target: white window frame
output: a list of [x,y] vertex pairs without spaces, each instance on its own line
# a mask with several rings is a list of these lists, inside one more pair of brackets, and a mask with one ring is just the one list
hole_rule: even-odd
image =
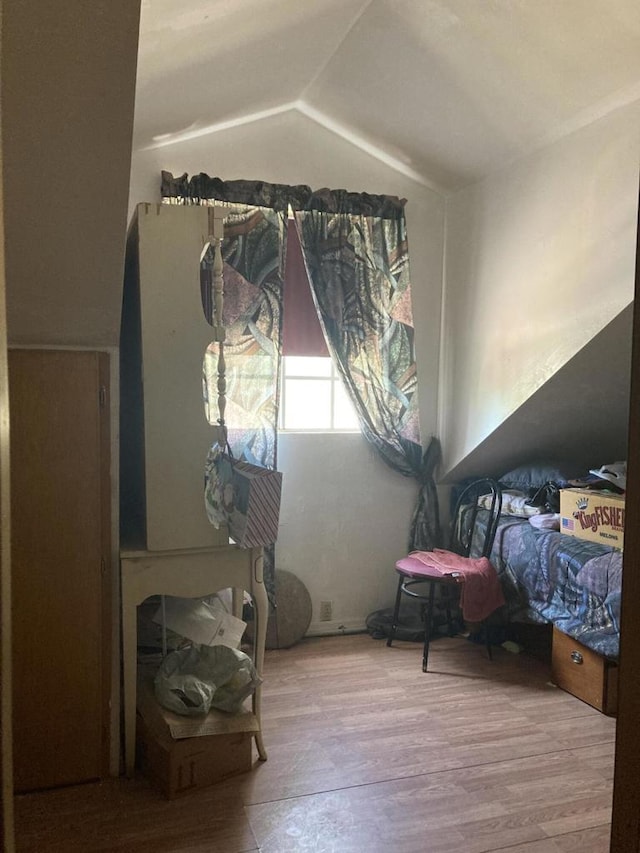
[[[300,373],[287,373],[287,357],[283,356],[281,364],[280,393],[280,403],[278,423],[278,431],[284,433],[304,433],[319,434],[336,433],[353,434],[361,432],[358,425],[351,428],[341,428],[334,426],[335,420],[335,403],[336,387],[341,386],[343,380],[336,368],[332,358],[327,356],[330,364],[330,374],[323,376],[317,376]],[[284,427],[288,393],[287,386],[287,379],[302,379],[306,381],[330,382],[330,425],[325,427]]]

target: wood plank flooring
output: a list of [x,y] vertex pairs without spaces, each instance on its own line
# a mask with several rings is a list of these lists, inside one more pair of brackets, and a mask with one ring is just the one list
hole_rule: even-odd
[[16,797],[18,848],[19,853],[70,853],[74,851],[165,851],[169,853],[484,853],[605,853],[609,848],[615,721],[549,684],[549,667],[533,658],[496,649],[491,663],[484,649],[460,639],[441,638],[430,647],[430,673],[422,674],[420,645],[399,642],[391,649],[365,635],[308,639],[290,649],[266,652],[263,720],[269,759],[247,774],[168,803],[142,778],[117,780]]

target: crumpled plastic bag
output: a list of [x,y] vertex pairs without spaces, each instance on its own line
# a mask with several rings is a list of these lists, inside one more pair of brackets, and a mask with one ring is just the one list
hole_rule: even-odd
[[246,698],[252,694],[261,682],[250,657],[239,650],[220,645],[212,646],[194,645],[172,652],[165,657],[155,677],[154,684],[156,698],[163,707],[176,713],[189,716],[206,715],[212,707],[231,713],[238,712]]

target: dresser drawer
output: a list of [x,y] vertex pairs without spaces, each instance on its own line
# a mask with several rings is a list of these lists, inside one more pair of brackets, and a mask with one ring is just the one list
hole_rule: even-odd
[[552,645],[552,679],[556,685],[596,708],[606,714],[615,715],[617,708],[617,664],[596,653],[554,627]]

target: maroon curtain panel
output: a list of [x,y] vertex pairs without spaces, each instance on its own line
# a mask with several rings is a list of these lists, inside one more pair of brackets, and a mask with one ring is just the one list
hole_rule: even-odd
[[318,316],[311,289],[296,227],[294,221],[289,220],[287,224],[287,239],[283,302],[282,355],[287,356],[307,356],[328,357],[329,353]]

